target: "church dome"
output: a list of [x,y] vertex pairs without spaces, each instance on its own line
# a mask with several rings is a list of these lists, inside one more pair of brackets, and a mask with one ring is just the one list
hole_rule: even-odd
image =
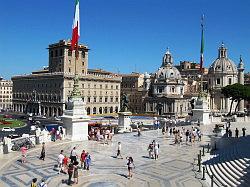
[[209,74],[220,73],[237,74],[237,67],[234,62],[227,57],[227,48],[225,48],[223,42],[222,44],[218,51],[219,52],[218,57],[211,65],[208,72]]
[[167,65],[160,67],[156,73],[156,78],[159,79],[181,79],[181,75],[179,71],[176,67],[172,66],[172,64],[167,64]]

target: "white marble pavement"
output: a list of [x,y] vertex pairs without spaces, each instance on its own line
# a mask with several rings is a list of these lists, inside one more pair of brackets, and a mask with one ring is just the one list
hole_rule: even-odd
[[[76,146],[79,155],[84,148],[90,153],[93,161],[91,166],[90,171],[79,171],[79,184],[73,186],[84,186],[88,187],[101,186],[115,186],[119,187],[130,186],[149,186],[155,187],[159,186],[170,187],[200,187],[203,185],[195,177],[192,167],[193,159],[197,154],[201,143],[197,142],[193,145],[177,145],[173,144],[173,137],[167,137],[162,135],[160,131],[154,130],[152,131],[143,131],[141,137],[137,137],[135,133],[130,133],[115,135],[111,144],[105,145],[99,142],[92,141],[74,142],[60,142],[52,143],[46,147],[46,156],[45,161],[39,160],[40,148],[31,150],[28,155],[28,163],[21,164],[18,160],[21,154],[13,153],[11,158],[1,157],[0,160],[1,164],[0,169],[0,186],[19,187],[29,186],[33,177],[37,177],[39,181],[44,177],[50,187],[68,186],[61,181],[67,179],[67,175],[63,174],[58,174],[53,169],[56,163],[57,157],[62,148],[68,156],[72,147]],[[118,140],[122,143],[122,153],[123,157],[130,156],[134,157],[135,167],[134,174],[132,179],[126,179],[127,172],[126,159],[119,159],[113,158],[116,154]],[[158,160],[149,159],[147,150],[148,144],[154,139],[160,143],[160,154]]]

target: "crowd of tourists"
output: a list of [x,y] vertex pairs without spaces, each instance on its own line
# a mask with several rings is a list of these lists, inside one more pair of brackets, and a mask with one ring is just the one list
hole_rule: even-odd
[[194,127],[194,125],[191,129],[187,129],[183,127],[163,127],[162,130],[162,134],[170,137],[174,137],[174,144],[180,144],[184,142],[187,144],[188,142],[193,143],[196,141],[201,141],[202,137],[202,133],[200,129],[198,127]]
[[112,132],[108,129],[95,128],[91,128],[91,130],[89,132],[89,140],[103,141],[103,142],[108,144],[109,141],[112,141],[113,133],[110,133]]
[[[63,173],[68,174],[68,182],[67,180],[68,185],[74,184],[78,184],[78,169],[87,170],[91,169],[90,168],[91,161],[91,157],[89,153],[84,150],[83,149],[80,155],[77,154],[76,147],[75,147],[71,150],[69,158],[65,153],[64,155],[64,150],[61,150],[60,154],[58,156],[57,162],[57,166],[58,174]],[[72,176],[74,180],[73,182],[72,180]],[[79,165],[80,163],[80,167]]]

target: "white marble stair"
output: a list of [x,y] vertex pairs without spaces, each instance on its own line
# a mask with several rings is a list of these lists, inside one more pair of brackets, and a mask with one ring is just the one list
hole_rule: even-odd
[[[224,150],[220,150],[217,152],[218,156],[215,156],[211,158],[210,159],[206,166],[209,175],[213,174],[215,179],[215,184],[217,180],[217,186],[221,186],[236,187],[238,186],[243,187],[249,187],[250,185],[250,150],[248,147],[249,141],[239,141],[233,140],[233,144],[232,144]],[[239,143],[245,143],[243,144],[248,146],[247,147],[239,145],[241,144]]]

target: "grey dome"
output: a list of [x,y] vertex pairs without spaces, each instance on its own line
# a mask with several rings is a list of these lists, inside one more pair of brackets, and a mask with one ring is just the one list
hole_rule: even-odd
[[209,68],[208,74],[209,73],[222,73],[237,74],[237,67],[234,62],[227,57],[227,48],[225,48],[223,42],[221,46],[218,50],[218,58],[213,62]]
[[220,59],[216,59],[209,68],[209,73],[235,73],[239,72],[237,70],[236,64],[235,66],[234,62],[227,58],[222,58]]
[[159,79],[181,79],[181,76],[179,70],[175,67],[171,65],[173,64],[167,64],[167,65],[160,67],[156,73],[156,78]]

